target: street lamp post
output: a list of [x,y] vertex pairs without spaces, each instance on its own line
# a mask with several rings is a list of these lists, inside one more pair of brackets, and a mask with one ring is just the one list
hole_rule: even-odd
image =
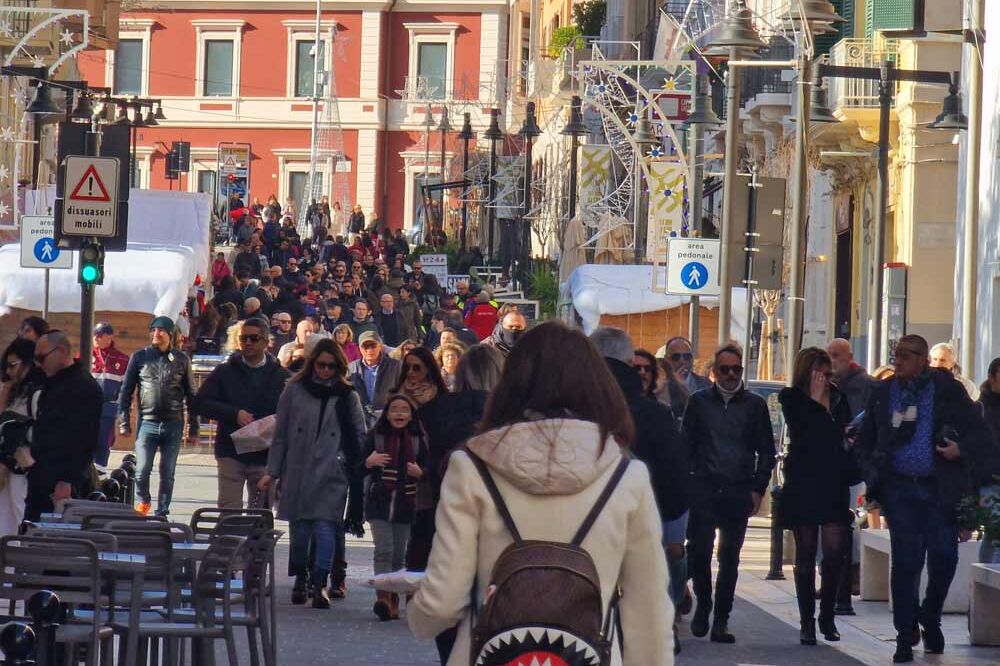
[[[949,93],[944,102],[944,112],[929,127],[933,129],[967,130],[967,123],[964,116],[949,114],[948,109],[961,109],[961,104],[957,81],[958,74],[937,71],[897,69],[891,61],[886,59],[879,68],[820,64],[815,67],[816,86],[820,86],[825,78],[843,78],[855,80],[871,80],[879,83],[879,107],[877,181],[876,231],[873,246],[875,276],[872,282],[871,302],[873,323],[867,361],[869,367],[876,367],[886,362],[882,329],[883,317],[882,307],[884,246],[885,241],[888,188],[890,114],[893,101],[893,90],[896,83],[903,81],[930,84],[949,85]],[[828,109],[816,109],[811,115],[813,119],[830,114]]]
[[642,171],[641,164],[645,157],[644,151],[648,147],[659,144],[661,140],[652,132],[652,125],[647,114],[642,116],[636,124],[633,140],[638,150],[634,151],[634,168],[633,172],[635,178],[633,202],[633,224],[635,231],[634,245],[635,249],[635,259],[637,264],[642,263],[646,255],[648,232],[648,216],[645,212],[643,206],[644,202],[642,182]]
[[521,241],[519,250],[518,269],[519,284],[523,286],[526,278],[531,251],[531,231],[530,214],[532,206],[532,164],[533,140],[541,134],[541,129],[537,126],[536,111],[536,106],[534,102],[528,102],[526,106],[526,116],[519,134],[524,141],[523,192],[521,219]]
[[491,263],[494,251],[496,211],[496,188],[495,179],[497,168],[497,143],[503,140],[504,135],[499,125],[499,109],[490,109],[491,118],[490,124],[484,136],[490,143],[490,157],[488,178],[487,215],[488,225],[487,244],[487,253],[486,258],[487,264]]
[[419,230],[420,236],[416,241],[417,244],[423,243],[427,237],[429,232],[428,227],[428,217],[431,213],[427,205],[428,198],[426,189],[428,185],[429,175],[430,151],[430,132],[434,122],[430,103],[427,103],[424,121],[423,120],[425,149],[423,177],[422,182],[421,202],[423,213],[423,222]]
[[463,143],[463,166],[462,183],[463,191],[461,215],[460,242],[460,248],[463,253],[466,249],[467,245],[468,199],[467,176],[469,165],[469,143],[475,136],[471,124],[471,114],[467,112],[463,114],[463,125],[458,137]]
[[446,181],[445,175],[446,171],[445,165],[446,161],[446,143],[447,133],[453,131],[452,127],[449,120],[449,113],[447,107],[443,105],[440,123],[437,129],[440,133],[440,165],[439,178],[441,187],[440,190],[440,208],[439,212],[440,218],[438,221],[443,230],[445,223],[445,190],[443,186]]
[[572,96],[569,121],[562,131],[563,135],[571,137],[569,181],[569,195],[567,219],[572,219],[576,216],[578,177],[578,154],[580,137],[587,135],[587,129],[583,121],[582,112],[582,102],[580,96]]

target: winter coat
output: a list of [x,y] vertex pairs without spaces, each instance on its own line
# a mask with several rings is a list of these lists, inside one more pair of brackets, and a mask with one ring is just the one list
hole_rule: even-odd
[[[328,389],[330,395],[325,399],[309,379],[288,383],[278,402],[275,432],[267,463],[267,474],[280,480],[280,494],[278,517],[283,520],[325,520],[343,523],[351,477],[358,467],[366,426],[360,400],[357,394],[348,384],[338,383]],[[350,420],[342,424],[339,414]]]
[[993,477],[1000,477],[1000,394],[994,393],[990,387],[989,382],[985,382],[980,389],[979,402],[986,422],[989,427],[992,438],[992,445],[989,449],[986,460],[983,466],[983,485],[989,485],[1000,482]]
[[632,414],[636,432],[632,448],[633,454],[647,466],[662,519],[666,521],[677,518],[690,508],[690,468],[689,453],[682,434],[676,429],[672,411],[656,400],[642,395],[642,383],[637,371],[617,359],[605,358],[608,366],[623,392]]
[[120,390],[124,381],[129,361],[129,356],[118,350],[113,344],[105,351],[96,346],[92,349],[92,359],[91,374],[101,387],[105,401],[102,413],[103,418],[114,418],[117,413],[117,407]]
[[[262,466],[267,463],[268,450],[238,454],[231,437],[232,433],[240,428],[237,419],[238,411],[243,410],[251,413],[256,421],[275,414],[280,396],[289,377],[289,372],[279,365],[273,357],[267,356],[264,368],[252,369],[245,364],[240,353],[231,355],[227,362],[215,368],[199,389],[193,402],[193,411],[199,415],[216,420],[218,424],[214,446],[215,458],[233,458],[244,464]],[[255,382],[250,373],[262,373]]]
[[[487,464],[523,538],[569,542],[607,484],[622,455],[612,437],[603,442],[597,424],[573,419],[548,419],[505,426],[474,437],[467,446]],[[672,639],[673,610],[665,592],[669,579],[662,547],[660,519],[646,466],[634,459],[582,545],[595,561],[605,610],[617,587],[621,587],[620,617],[626,633],[621,660],[618,646],[612,647],[613,663],[628,666],[668,666],[673,664]],[[470,657],[470,592],[476,584],[476,599],[484,599],[493,567],[502,551],[513,542],[468,454],[460,449],[451,456],[436,515],[437,530],[425,579],[407,610],[408,625],[417,637],[425,640],[459,624],[458,636],[447,666],[466,666]]]
[[129,423],[134,393],[138,387],[139,420],[164,422],[184,420],[185,403],[190,414],[189,431],[197,433],[197,419],[191,410],[192,400],[194,396],[191,364],[186,354],[178,350],[170,349],[163,353],[152,345],[136,352],[131,356],[119,396],[118,412],[122,423]]
[[[412,479],[406,474],[405,467],[400,465],[399,456],[384,467],[375,467],[365,470],[364,515],[366,521],[381,520],[401,524],[412,524],[418,505],[418,498],[426,500],[428,490],[426,473],[427,467],[427,443],[424,435],[410,433],[410,457],[425,473],[421,479]],[[361,464],[374,452],[386,453],[386,435],[372,431],[368,435],[360,457]],[[383,469],[394,468],[399,470],[399,481],[394,492],[388,490],[383,482]],[[403,489],[406,483],[416,484],[416,497],[407,497]]]
[[727,404],[717,386],[692,393],[684,418],[683,430],[691,450],[691,461],[696,499],[703,498],[709,493],[724,489],[763,493],[768,486],[775,461],[775,448],[773,430],[767,405],[763,398],[742,387]]
[[395,306],[396,310],[405,322],[408,329],[412,329],[411,337],[416,340],[421,337],[422,313],[418,303],[414,300],[404,300],[397,298]]
[[[946,511],[951,511],[964,496],[973,495],[983,481],[984,461],[989,460],[992,443],[989,431],[979,409],[969,398],[965,389],[949,371],[931,369],[931,380],[934,385],[934,408],[932,432],[936,440],[944,427],[949,426],[957,432],[961,455],[957,460],[948,461],[935,451],[933,458],[939,501]],[[881,381],[873,390],[857,440],[856,450],[866,484],[868,498],[879,501],[886,483],[891,483],[893,455],[897,447],[891,422],[892,412],[890,393],[892,384],[896,379]]]
[[873,387],[874,381],[863,367],[852,362],[848,374],[835,384],[840,392],[846,397],[852,419],[865,409]]
[[218,290],[222,278],[226,276],[231,275],[231,271],[227,263],[224,259],[214,259],[212,266],[212,286]]
[[478,303],[465,319],[466,326],[476,333],[479,340],[482,341],[490,337],[498,323],[498,309],[489,303]]
[[798,525],[820,525],[830,523],[845,523],[851,520],[849,487],[859,481],[859,471],[851,455],[845,447],[844,432],[851,419],[851,408],[845,395],[835,389],[831,393],[829,410],[798,388],[785,388],[778,394],[789,435],[787,454],[783,464],[785,481],[779,512],[779,520],[784,528],[791,528]]
[[103,402],[103,394],[96,380],[85,371],[78,361],[47,378],[39,400],[35,423],[32,430],[31,453],[37,463],[28,472],[29,478],[37,477],[70,483],[78,491],[89,487],[89,474],[99,435],[99,427]]
[[434,500],[439,498],[441,485],[447,465],[449,455],[473,435],[477,426],[483,415],[488,394],[484,391],[468,390],[457,393],[447,393],[439,392],[435,398],[420,407],[417,413],[427,433],[429,447],[428,476]]
[[363,367],[364,361],[360,359],[349,363],[349,377],[360,397],[363,404],[375,410],[380,410],[384,408],[386,399],[389,393],[397,385],[401,371],[402,362],[391,358],[387,353],[383,350],[378,372],[376,376],[374,391],[374,395],[369,395],[364,382]]

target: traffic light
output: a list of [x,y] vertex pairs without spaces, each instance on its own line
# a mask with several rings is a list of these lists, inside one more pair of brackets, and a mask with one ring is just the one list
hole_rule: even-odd
[[82,285],[103,285],[105,251],[103,245],[99,242],[85,239],[81,244],[79,252],[79,263],[78,282]]

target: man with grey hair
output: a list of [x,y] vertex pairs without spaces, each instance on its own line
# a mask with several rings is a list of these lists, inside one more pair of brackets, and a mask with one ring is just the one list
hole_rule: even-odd
[[26,500],[25,520],[38,521],[42,513],[54,511],[54,503],[86,495],[91,490],[90,473],[99,434],[104,395],[97,382],[73,356],[71,343],[65,333],[56,329],[40,337],[35,347],[35,361],[47,378],[40,398],[33,433],[32,454],[36,462],[28,471],[28,492]]
[[978,399],[978,390],[974,382],[961,374],[961,368],[957,365],[955,349],[950,343],[942,342],[931,347],[930,352],[930,367],[937,368],[949,371],[959,383],[961,383],[972,400]]
[[[598,327],[589,337],[603,357],[622,391],[629,406],[635,426],[635,438],[632,449],[635,456],[646,464],[663,524],[663,543],[670,573],[669,595],[674,604],[679,604],[685,595],[687,576],[687,560],[684,546],[690,505],[690,467],[688,451],[682,436],[675,427],[672,412],[654,398],[643,394],[642,380],[633,366],[634,348],[629,335],[621,329],[609,327]],[[675,630],[675,654],[680,650],[678,638]]]

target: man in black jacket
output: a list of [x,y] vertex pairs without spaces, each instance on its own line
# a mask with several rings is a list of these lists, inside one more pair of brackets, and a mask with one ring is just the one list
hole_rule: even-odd
[[34,358],[47,378],[39,402],[31,449],[35,462],[27,471],[28,487],[25,512],[25,520],[38,521],[42,513],[54,511],[54,502],[87,495],[90,489],[90,471],[98,438],[103,402],[103,393],[97,382],[84,369],[80,362],[74,362],[70,342],[62,331],[50,331],[37,340]]
[[[172,337],[175,326],[170,317],[160,316],[153,319],[150,325],[151,345],[133,354],[130,360],[119,398],[119,433],[129,435],[133,395],[138,387],[139,419],[136,449],[138,473],[136,491],[140,499],[138,509],[140,513],[147,514],[151,507],[150,476],[156,452],[160,451],[160,484],[156,514],[164,516],[168,515],[172,493],[177,459],[183,437],[185,402],[189,411],[194,397],[189,359],[182,351],[172,349]],[[197,418],[190,412],[188,441],[193,441],[198,431]]]
[[[893,663],[913,662],[912,647],[919,642],[921,626],[926,653],[941,654],[946,644],[940,625],[942,608],[958,563],[959,528],[956,507],[963,498],[975,495],[980,480],[975,473],[982,468],[991,448],[990,435],[981,415],[965,389],[948,370],[929,368],[927,341],[918,335],[901,336],[894,351],[895,378],[879,383],[872,392],[857,443],[857,451],[864,472],[868,495],[879,502],[889,523],[892,563],[890,582],[893,599],[893,619],[898,638]],[[926,558],[928,575],[926,595],[919,607],[918,584]]]
[[[663,542],[670,574],[670,596],[675,606],[680,603],[685,593],[687,566],[684,545],[689,510],[690,478],[690,467],[687,448],[682,435],[676,428],[672,412],[664,405],[642,393],[642,381],[638,373],[632,366],[634,347],[627,333],[619,328],[599,327],[589,337],[605,360],[623,393],[631,411],[635,427],[635,438],[632,448],[633,454],[647,465],[663,525]],[[679,651],[679,643],[675,632],[675,653]]]
[[743,382],[742,350],[734,345],[727,345],[716,351],[714,359],[716,385],[696,392],[691,396],[683,422],[684,433],[690,446],[693,475],[693,497],[688,534],[688,558],[697,605],[691,624],[692,634],[700,638],[709,632],[709,615],[713,612],[711,570],[711,562],[716,528],[720,532],[719,564],[711,637],[713,642],[734,643],[736,638],[728,631],[728,617],[731,612],[738,574],[740,552],[744,541],[749,517],[757,513],[775,463],[774,439],[768,408],[764,399],[748,391]]
[[247,487],[248,498],[252,498],[260,479],[265,475],[268,453],[267,449],[245,453],[238,453],[231,436],[233,432],[253,422],[275,414],[278,401],[289,375],[266,350],[268,345],[268,324],[262,318],[250,318],[243,323],[239,339],[240,351],[232,355],[227,362],[215,368],[200,388],[194,400],[193,411],[199,415],[216,420],[218,425],[214,447],[218,476],[218,504],[220,508],[242,508],[244,487]]

